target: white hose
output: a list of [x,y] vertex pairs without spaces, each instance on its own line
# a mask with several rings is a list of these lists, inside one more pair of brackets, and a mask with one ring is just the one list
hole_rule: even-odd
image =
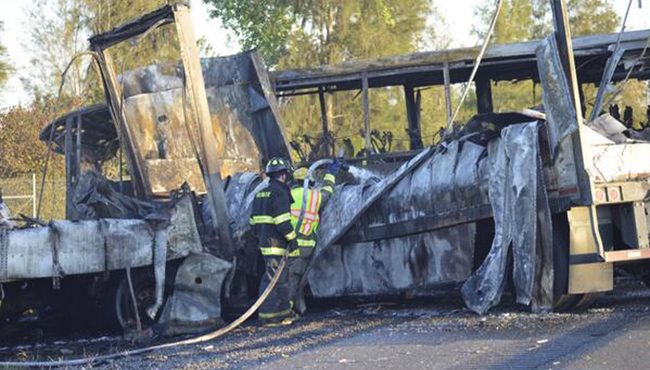
[[[285,267],[288,259],[288,254],[285,254],[275,274],[266,289],[254,304],[240,317],[225,327],[210,333],[200,336],[179,341],[152,346],[138,349],[89,358],[84,358],[68,360],[36,362],[0,362],[0,366],[9,367],[56,367],[67,366],[86,365],[128,356],[141,354],[157,350],[198,343],[216,339],[226,334],[236,328],[253,315],[270,294],[275,287],[279,278]],[[307,199],[307,190],[309,186],[309,180],[314,171],[321,166],[333,163],[331,159],[321,159],[310,166],[303,184],[303,200],[296,230],[300,228],[305,215]]]
[[0,362],[0,367],[52,367],[71,366],[95,364],[100,362],[128,356],[142,354],[156,350],[170,348],[178,346],[187,345],[213,340],[226,334],[240,325],[254,314],[275,287],[280,276],[287,263],[288,255],[285,254],[268,286],[255,303],[240,317],[225,327],[207,334],[196,337],[174,342],[161,344],[153,346],[132,350],[126,350],[122,352],[89,358],[84,358],[68,360],[35,362]]

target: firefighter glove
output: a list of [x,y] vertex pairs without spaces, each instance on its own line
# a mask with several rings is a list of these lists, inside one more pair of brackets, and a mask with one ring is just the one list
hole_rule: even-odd
[[334,175],[337,175],[341,168],[341,163],[337,160],[339,159],[335,159],[329,166],[327,173]]

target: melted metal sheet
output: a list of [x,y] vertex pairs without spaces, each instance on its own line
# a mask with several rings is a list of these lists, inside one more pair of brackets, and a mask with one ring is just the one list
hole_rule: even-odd
[[504,288],[509,252],[512,245],[514,283],[517,296],[517,302],[526,305],[531,304],[535,311],[551,310],[552,306],[553,278],[553,267],[550,213],[542,176],[538,145],[538,127],[536,122],[508,126],[501,133],[501,139],[490,142],[488,149],[490,171],[489,194],[494,216],[495,234],[490,252],[480,267],[465,283],[462,290],[464,299],[468,307],[481,315],[499,302]]

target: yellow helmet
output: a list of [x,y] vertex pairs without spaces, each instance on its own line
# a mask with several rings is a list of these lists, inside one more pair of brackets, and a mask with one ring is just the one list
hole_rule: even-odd
[[300,181],[304,181],[307,175],[308,171],[309,170],[305,167],[301,167],[295,170],[293,175],[294,179]]

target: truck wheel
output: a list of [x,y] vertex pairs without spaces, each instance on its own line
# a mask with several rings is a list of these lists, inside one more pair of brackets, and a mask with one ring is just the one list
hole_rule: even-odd
[[[126,328],[136,328],[136,321],[128,283],[125,273],[121,273],[111,284],[104,298],[104,313],[108,329],[115,331],[122,331]],[[146,312],[147,308],[151,307],[155,302],[155,278],[153,272],[149,267],[147,270],[139,269],[132,270],[132,281],[141,323],[143,329],[153,326],[157,321],[165,302],[173,287],[173,274],[167,274],[163,304],[156,314],[156,318],[152,319]]]
[[584,294],[578,294],[579,298],[575,304],[572,308],[572,310],[576,311],[580,310],[584,310],[588,308],[597,300],[600,295],[600,293],[586,293]]
[[580,295],[570,294],[564,294],[559,297],[554,303],[553,310],[555,312],[566,312],[572,310],[581,298]]
[[554,299],[553,312],[565,312],[572,309],[579,299],[579,295],[567,294],[568,286],[569,260],[569,227],[568,220],[565,213],[552,215],[553,229],[553,237],[554,251],[553,255],[554,261],[554,289],[553,293]]

